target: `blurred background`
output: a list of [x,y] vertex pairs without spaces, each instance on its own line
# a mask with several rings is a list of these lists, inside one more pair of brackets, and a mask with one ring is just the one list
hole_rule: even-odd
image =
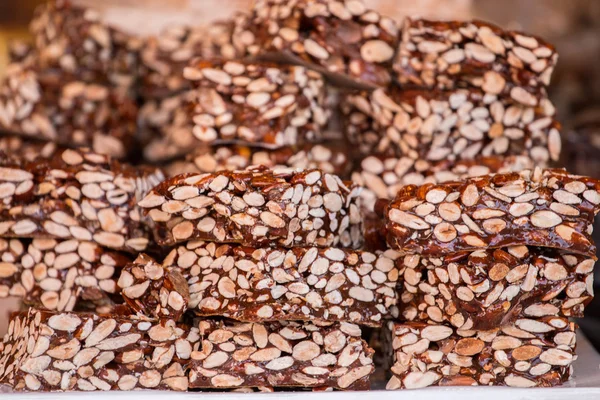
[[[563,123],[563,159],[560,163],[571,172],[600,178],[600,0],[364,0],[370,8],[376,9],[383,14],[400,19],[406,15],[427,17],[437,19],[465,19],[478,18],[493,22],[504,28],[526,31],[541,36],[556,46],[560,56],[549,94],[558,111],[558,119]],[[128,32],[143,35],[155,34],[165,27],[177,24],[202,25],[212,20],[225,18],[234,11],[248,8],[253,0],[135,0],[72,0],[98,8],[107,21]],[[27,28],[35,7],[44,0],[0,0],[0,74],[7,63],[9,42],[15,39],[27,39]],[[599,350],[600,348],[600,297],[586,311],[586,318],[579,323]],[[17,307],[17,301],[0,299],[0,337],[4,331],[5,314]],[[600,243],[600,224],[596,224],[596,241]],[[598,267],[596,277],[600,276]]]

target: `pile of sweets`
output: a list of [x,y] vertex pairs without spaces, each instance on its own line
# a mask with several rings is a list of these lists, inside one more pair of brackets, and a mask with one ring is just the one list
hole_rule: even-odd
[[554,386],[568,380],[575,356],[575,324],[568,319],[581,316],[591,298],[595,249],[590,235],[593,218],[600,209],[600,182],[551,169],[561,154],[560,126],[545,92],[558,56],[553,47],[538,38],[479,22],[395,21],[367,8],[361,0],[257,0],[252,8],[206,26],[174,26],[151,38],[138,38],[107,25],[95,10],[56,0],[40,7],[31,25],[34,43],[13,47],[13,60],[0,87],[0,295],[20,297],[29,309],[13,314],[0,349],[0,383],[15,391],[176,390],[369,390],[378,359],[384,359],[389,389],[444,385]]

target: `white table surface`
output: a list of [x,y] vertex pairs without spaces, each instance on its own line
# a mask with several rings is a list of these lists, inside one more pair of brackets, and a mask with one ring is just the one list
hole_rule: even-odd
[[580,331],[578,338],[577,352],[578,357],[574,365],[574,378],[567,383],[557,388],[535,388],[527,389],[496,387],[432,387],[423,389],[394,391],[376,390],[361,392],[288,392],[266,393],[230,393],[204,392],[186,393],[161,391],[107,392],[99,392],[83,393],[79,392],[63,393],[3,393],[0,389],[0,400],[185,400],[206,398],[217,400],[273,400],[282,398],[300,400],[420,400],[536,400],[600,400],[600,356]]

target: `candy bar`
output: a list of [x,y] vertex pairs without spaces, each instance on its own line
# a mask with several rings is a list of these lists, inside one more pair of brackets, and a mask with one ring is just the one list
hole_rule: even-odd
[[35,49],[37,50],[36,63],[41,69],[59,69],[75,76],[84,82],[109,84],[125,91],[129,91],[135,83],[137,66],[142,40],[119,31],[107,25],[96,10],[75,5],[67,0],[52,0],[37,8],[30,29],[34,37]]
[[320,138],[321,130],[327,122],[329,114],[324,107],[325,95],[325,85],[321,74],[302,67],[250,62],[230,61],[207,61],[199,60],[184,69],[184,77],[190,80],[195,89],[191,104],[187,105],[180,113],[186,112],[192,123],[191,138],[177,138],[179,142],[186,140],[193,144],[210,143],[241,143],[273,148],[315,141]]
[[503,94],[509,96],[515,101],[527,106],[535,106],[546,98],[545,89],[549,84],[558,56],[554,47],[540,39],[531,35],[512,31],[506,31],[482,21],[458,21],[446,22],[407,18],[404,23],[402,37],[394,66],[399,84],[442,89],[452,89],[466,85],[481,89],[485,94],[496,95]]
[[140,90],[144,98],[160,98],[191,89],[190,82],[183,78],[183,71],[190,61],[196,57],[209,58],[222,58],[227,59],[242,58],[244,54],[243,44],[233,42],[233,30],[236,23],[242,24],[242,19],[247,18],[244,14],[238,13],[230,20],[212,22],[208,27],[173,26],[164,30],[156,37],[149,38],[140,54]]
[[361,160],[359,166],[352,174],[352,180],[363,188],[361,193],[362,205],[370,211],[374,210],[375,202],[379,199],[393,199],[402,187],[410,184],[421,185],[428,183],[440,183],[495,173],[517,172],[535,167],[535,162],[526,156],[499,157],[501,156],[485,157],[470,160],[429,162],[425,160],[414,160],[409,157],[403,157],[367,156]]
[[595,258],[595,248],[591,236],[594,217],[600,209],[600,181],[585,177],[567,174],[564,170],[544,170],[536,168],[518,173],[500,174],[466,179],[462,181],[443,184],[410,185],[403,187],[385,210],[388,243],[392,248],[411,253],[431,255],[519,245],[526,245],[556,248]]
[[188,284],[184,277],[178,269],[164,268],[152,258],[145,254],[141,254],[134,262],[126,266],[121,273],[118,284],[125,302],[135,311],[140,314],[157,318],[179,320],[187,309],[190,298]]
[[71,311],[82,301],[90,302],[98,307],[112,303],[110,296],[117,293],[116,283],[120,270],[131,260],[127,255],[112,251],[108,251],[91,242],[82,242],[74,240],[34,239],[0,239],[0,298],[12,296],[22,298],[25,304],[50,310]]
[[398,27],[395,21],[367,8],[362,0],[331,1],[321,0],[261,0],[256,1],[248,24],[237,26],[234,34],[247,38],[247,50],[251,55],[268,56],[274,54],[286,57],[290,61],[306,64],[338,77],[343,76],[361,84],[387,86],[391,80],[390,72],[398,44]]
[[326,323],[270,322],[262,324],[254,323],[234,323],[207,320],[199,322],[199,329],[202,340],[202,350],[192,354],[190,377],[190,388],[225,388],[270,386],[277,387],[328,387],[351,390],[364,390],[370,388],[369,377],[374,372],[373,352],[361,338],[361,329],[356,325],[345,323]]
[[85,150],[74,150],[68,149],[57,153],[51,158],[39,158],[33,161],[9,159],[0,160],[0,191],[3,201],[0,207],[0,237],[72,238],[82,241],[92,241],[104,247],[135,252],[145,250],[149,244],[148,231],[143,223],[137,203],[150,189],[164,178],[161,171],[155,168],[122,164],[110,157]]
[[179,269],[189,283],[191,300],[188,307],[200,316],[214,316],[219,315],[245,321],[317,320],[326,321],[350,321],[360,325],[379,326],[384,318],[392,316],[397,301],[395,288],[399,272],[395,265],[398,254],[391,250],[384,253],[375,253],[334,248],[299,247],[291,249],[273,248],[256,248],[233,245],[192,241],[173,250],[164,261],[164,266],[171,270]]
[[108,87],[95,84],[88,84],[65,75],[51,72],[38,72],[13,63],[8,69],[6,78],[0,89],[0,128],[5,131],[40,140],[51,141],[70,147],[91,147],[97,152],[120,158],[125,157],[131,149],[136,130],[137,108],[134,102],[116,92]]
[[31,309],[13,316],[4,343],[0,345],[0,384],[7,384],[17,391],[76,391],[152,389],[186,391],[188,387],[187,369],[191,359],[194,346],[198,346],[199,337],[197,329],[183,324],[176,325],[173,321],[159,321],[142,319],[134,316],[102,315],[87,313],[57,313]]
[[210,173],[225,170],[242,170],[252,166],[262,165],[272,169],[276,169],[288,167],[295,169],[319,169],[325,172],[343,177],[349,175],[351,165],[343,142],[308,145],[298,148],[287,147],[273,150],[237,145],[211,147],[205,146],[196,149],[186,157],[184,161],[180,160],[172,162],[165,167],[166,175],[173,176],[185,173]]
[[400,299],[400,312],[405,320],[440,323],[445,322],[461,329],[485,330],[507,325],[522,317],[534,318],[549,316],[582,317],[584,308],[593,299],[593,275],[594,259],[585,256],[569,254],[561,250],[522,246],[509,247],[509,248],[458,253],[441,256],[430,256],[408,255],[399,260],[398,265],[402,272],[402,287]]
[[531,158],[541,166],[545,166],[551,161],[557,161],[560,155],[561,143],[559,131],[560,125],[554,119],[554,109],[548,100],[544,100],[536,107],[522,105],[502,96],[489,95],[477,89],[458,89],[453,91],[419,90],[408,90],[391,87],[386,90],[380,89],[373,92],[362,92],[347,95],[342,108],[347,119],[345,131],[350,143],[356,145],[356,151],[365,156],[376,154],[432,162],[447,160],[472,159],[477,157],[523,155]]
[[571,374],[573,361],[575,360],[576,324],[560,317],[545,317],[538,319],[521,318],[513,325],[486,331],[464,330],[457,330],[444,325],[429,325],[421,323],[397,323],[389,322],[394,364],[391,369],[393,375],[387,385],[387,390],[402,389],[415,389],[433,385],[440,386],[454,386],[491,385],[527,388],[534,387],[550,387],[557,386],[567,381]]
[[224,171],[211,174],[180,175],[166,180],[152,190],[138,205],[143,208],[158,244],[170,245],[195,239],[211,241],[238,243],[249,246],[280,245],[285,247],[298,246],[317,246],[321,247],[338,246],[356,248],[362,243],[361,219],[357,202],[360,189],[350,182],[344,182],[336,176],[324,173],[318,170],[292,171],[288,169],[274,171],[260,167],[244,171]]

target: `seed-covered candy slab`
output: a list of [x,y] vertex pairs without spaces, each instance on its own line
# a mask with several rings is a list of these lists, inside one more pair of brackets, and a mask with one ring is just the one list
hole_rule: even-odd
[[84,149],[78,150],[67,149],[56,153],[50,158],[39,158],[32,161],[11,158],[0,162],[0,196],[3,200],[0,206],[0,237],[70,238],[82,241],[92,241],[103,247],[133,252],[144,251],[149,243],[148,229],[141,221],[140,209],[136,204],[150,189],[164,179],[161,171],[156,168],[122,164],[108,156],[94,153]]
[[68,0],[52,0],[38,7],[30,26],[30,30],[34,38],[34,47],[37,52],[35,63],[42,69],[57,69],[73,75],[84,82],[96,82],[111,85],[125,91],[130,91],[135,83],[139,52],[143,42],[140,38],[126,34],[108,25],[97,10],[77,5]]
[[188,284],[178,268],[165,268],[149,256],[141,253],[134,262],[126,266],[121,273],[118,283],[123,298],[128,305],[139,314],[161,319],[170,319],[179,321],[187,309],[190,298]]
[[49,310],[70,311],[79,306],[82,301],[97,307],[110,305],[112,296],[118,293],[116,284],[120,270],[131,260],[128,255],[100,248],[96,243],[73,240],[36,239],[0,239],[0,298],[9,297],[19,297],[23,299],[24,304]]
[[322,129],[328,121],[329,113],[325,106],[325,84],[321,74],[299,66],[280,65],[265,63],[234,61],[216,61],[197,60],[184,70],[184,77],[190,81],[195,88],[193,99],[185,111],[189,114],[193,125],[191,144],[240,143],[272,148],[311,142],[320,139]]
[[501,156],[526,156],[531,158],[540,166],[545,166],[552,161],[557,161],[561,152],[560,125],[553,118],[555,111],[549,100],[544,100],[536,107],[519,104],[504,96],[489,95],[477,89],[459,89],[451,91],[425,90],[407,90],[396,87],[368,92],[351,93],[344,98],[342,108],[346,117],[345,132],[350,143],[356,145],[356,151],[364,157],[375,154],[410,158],[416,161],[436,162],[447,160],[473,159],[478,157]]
[[397,299],[395,289],[398,278],[396,259],[400,256],[392,250],[382,253],[377,253],[335,248],[299,247],[291,249],[279,248],[259,248],[199,241],[192,241],[173,250],[164,261],[164,268],[181,271],[188,281],[191,299],[189,308],[200,316],[224,316],[243,321],[314,320],[327,321],[347,321],[362,325],[379,326],[384,318],[394,316]]
[[403,187],[384,212],[386,221],[388,243],[390,247],[410,253],[432,255],[518,245],[525,245],[555,248],[595,258],[595,247],[591,238],[594,217],[600,209],[600,181],[591,178],[568,174],[565,170],[537,168],[516,173],[490,175],[441,184],[411,185]]
[[200,339],[197,328],[167,320],[149,320],[133,316],[101,315],[86,313],[58,313],[31,309],[27,312],[13,314],[4,343],[0,345],[0,384],[7,384],[16,391],[42,392],[57,391],[94,391],[148,389],[184,391],[188,389],[188,367],[194,349]]
[[560,317],[545,317],[538,319],[520,318],[515,324],[487,331],[457,330],[445,325],[429,325],[422,323],[399,323],[389,322],[392,349],[387,349],[393,358],[394,364],[391,368],[392,376],[387,385],[388,390],[422,388],[428,386],[455,386],[490,385],[526,388],[535,387],[554,387],[566,382],[572,374],[572,364],[575,360],[576,324]]
[[248,52],[253,55],[264,56],[277,55],[318,68],[337,77],[343,76],[361,84],[387,86],[391,80],[391,69],[398,45],[398,27],[395,21],[367,8],[362,0],[329,1],[325,0],[261,0],[255,2],[249,22],[236,28],[234,35],[240,36],[245,39],[254,39],[246,42]]
[[355,248],[362,244],[362,222],[357,202],[360,189],[350,182],[344,182],[336,176],[317,170],[294,171],[290,169],[272,170],[262,167],[243,171],[225,171],[209,174],[185,174],[168,179],[157,186],[139,203],[154,233],[155,239],[159,245],[170,245],[195,239],[211,241],[238,243],[249,246],[313,246],[324,247],[337,246]]
[[402,31],[402,37],[394,66],[398,81],[403,85],[412,85],[431,88],[448,89],[467,86],[476,87],[491,95],[503,94],[511,97],[514,101],[529,106],[535,106],[546,97],[545,89],[549,84],[558,55],[554,47],[541,39],[525,33],[503,30],[491,24],[480,21],[434,21],[406,18]]
[[194,58],[201,57],[205,59],[218,58],[230,59],[243,57],[244,51],[243,43],[233,43],[233,30],[236,23],[242,25],[246,15],[239,12],[229,20],[216,21],[205,27],[193,26],[172,26],[165,29],[157,36],[149,38],[140,52],[140,90],[143,98],[161,98],[191,89],[190,82],[183,77],[183,70]]
[[428,183],[440,183],[496,173],[517,172],[535,167],[534,161],[527,156],[517,156],[503,157],[499,156],[483,157],[469,160],[429,162],[425,160],[415,160],[409,157],[398,158],[393,156],[388,157],[372,155],[362,159],[352,174],[352,180],[363,188],[361,193],[362,205],[370,211],[374,211],[374,205],[378,199],[393,199],[402,187],[410,184],[421,185]]
[[343,142],[332,142],[317,144],[308,144],[298,148],[288,147],[273,150],[239,145],[205,146],[197,148],[183,160],[174,161],[165,167],[165,171],[168,176],[173,176],[185,173],[210,173],[225,170],[242,170],[252,166],[261,165],[273,169],[279,169],[289,167],[295,169],[319,169],[325,172],[343,177],[348,176],[352,166],[347,153],[347,149]]
[[0,88],[0,129],[34,139],[55,142],[68,147],[90,147],[96,152],[110,155],[119,158],[124,158],[131,150],[136,130],[137,107],[133,101],[107,86],[84,82],[54,71],[38,71],[26,68],[18,64],[11,64],[6,71],[6,77]]
[[469,329],[484,330],[507,325],[522,317],[533,318],[549,316],[583,317],[584,307],[593,299],[593,275],[594,259],[585,256],[569,254],[561,250],[535,247],[517,246],[508,248],[457,253],[444,256],[430,256],[408,255],[399,259],[398,264],[401,271],[400,313],[405,320],[435,323],[448,323],[463,330]]
[[365,390],[370,388],[369,376],[375,371],[372,358],[374,352],[361,337],[361,330],[357,325],[346,323],[326,323],[322,324],[294,322],[247,323],[207,320],[201,320],[198,325],[202,341],[201,350],[193,352],[190,374],[190,388],[230,388],[270,386],[277,387],[327,387],[346,390]]

